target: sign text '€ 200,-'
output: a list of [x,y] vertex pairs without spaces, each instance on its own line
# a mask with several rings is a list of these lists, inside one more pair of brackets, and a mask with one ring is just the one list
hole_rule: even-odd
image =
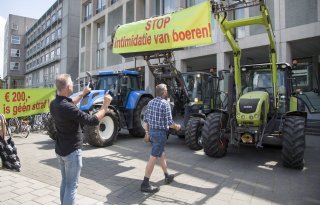
[[31,110],[37,110],[46,108],[49,104],[50,103],[48,99],[41,101],[36,102],[31,104],[28,104],[28,101],[30,101],[30,96],[26,96],[25,92],[21,91],[19,92],[6,92],[5,97],[5,102],[9,105],[4,104],[3,109],[3,113],[6,114],[11,114],[11,112],[14,116],[22,112],[27,112]]

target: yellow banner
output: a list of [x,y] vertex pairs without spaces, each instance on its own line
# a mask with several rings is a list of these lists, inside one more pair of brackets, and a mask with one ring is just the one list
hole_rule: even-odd
[[55,88],[36,88],[32,89],[0,89],[0,113],[5,115],[6,118],[19,117],[24,116],[28,116],[38,114],[44,112],[49,112],[49,106],[51,101],[55,98],[55,94],[56,90]]
[[126,53],[132,53],[150,51],[165,50],[207,44],[212,44],[211,12],[210,9],[210,1],[205,2],[183,10],[170,14],[127,24],[120,26],[117,30],[113,42],[113,53],[123,54]]

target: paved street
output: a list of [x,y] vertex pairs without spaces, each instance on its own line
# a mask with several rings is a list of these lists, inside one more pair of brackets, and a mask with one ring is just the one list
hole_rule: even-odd
[[[123,132],[114,146],[103,148],[95,148],[88,145],[84,145],[83,160],[83,165],[78,192],[78,204],[88,205],[93,204],[222,204],[252,204],[256,205],[287,204],[320,204],[320,138],[316,136],[307,136],[307,144],[305,156],[306,164],[302,171],[283,168],[281,164],[281,148],[269,147],[257,151],[254,147],[241,147],[240,150],[229,148],[227,156],[220,159],[210,158],[204,155],[203,150],[195,152],[190,150],[184,145],[184,141],[176,137],[170,137],[166,149],[169,158],[168,162],[171,173],[177,174],[174,182],[170,185],[164,185],[163,174],[159,166],[155,168],[151,181],[155,184],[160,186],[160,191],[155,194],[144,194],[139,190],[149,152],[149,145],[144,144],[141,139],[136,139]],[[14,137],[18,150],[18,154],[21,159],[22,169],[20,173],[0,169],[0,204],[6,205],[19,204],[59,204],[59,195],[60,173],[54,151],[54,142],[46,135],[33,133],[27,138]]]

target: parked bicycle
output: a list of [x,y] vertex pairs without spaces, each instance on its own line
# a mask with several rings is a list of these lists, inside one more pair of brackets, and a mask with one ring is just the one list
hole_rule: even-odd
[[28,117],[21,117],[20,119],[16,117],[9,119],[7,128],[10,134],[10,135],[14,133],[19,135],[25,138],[27,138],[29,135],[31,128],[30,124],[29,126],[30,119],[29,121]]

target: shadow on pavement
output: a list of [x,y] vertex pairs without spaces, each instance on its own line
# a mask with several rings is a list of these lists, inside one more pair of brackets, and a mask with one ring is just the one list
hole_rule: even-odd
[[[102,195],[109,204],[151,204],[149,200],[161,203],[184,204],[210,204],[213,196],[218,200],[228,201],[237,200],[246,204],[255,204],[249,196],[254,196],[257,203],[262,201],[283,204],[316,204],[320,202],[319,189],[320,191],[319,174],[320,146],[316,137],[307,137],[307,145],[305,155],[306,164],[304,170],[293,170],[282,167],[281,160],[281,149],[277,147],[265,147],[262,151],[249,146],[243,146],[239,149],[230,147],[226,156],[222,158],[211,158],[203,154],[203,151],[191,151],[184,145],[184,141],[175,137],[170,138],[166,147],[168,158],[169,170],[173,170],[176,174],[175,181],[169,185],[164,185],[163,179],[151,177],[151,181],[160,187],[165,193],[161,192],[154,194],[145,194],[140,192],[140,186],[144,173],[141,173],[144,167],[137,168],[135,160],[144,161],[143,166],[145,166],[151,147],[142,143],[142,139],[136,139],[127,134],[120,134],[115,145],[103,148],[95,148],[85,144],[83,151],[89,153],[93,150],[99,149],[103,152],[103,156],[86,156],[82,158],[84,166],[81,173],[82,177],[88,180],[92,180],[107,188],[109,192]],[[54,149],[54,143],[49,139],[36,143],[42,145],[41,149]],[[58,169],[55,159],[48,159],[43,162]],[[154,172],[160,172],[157,168]]]

